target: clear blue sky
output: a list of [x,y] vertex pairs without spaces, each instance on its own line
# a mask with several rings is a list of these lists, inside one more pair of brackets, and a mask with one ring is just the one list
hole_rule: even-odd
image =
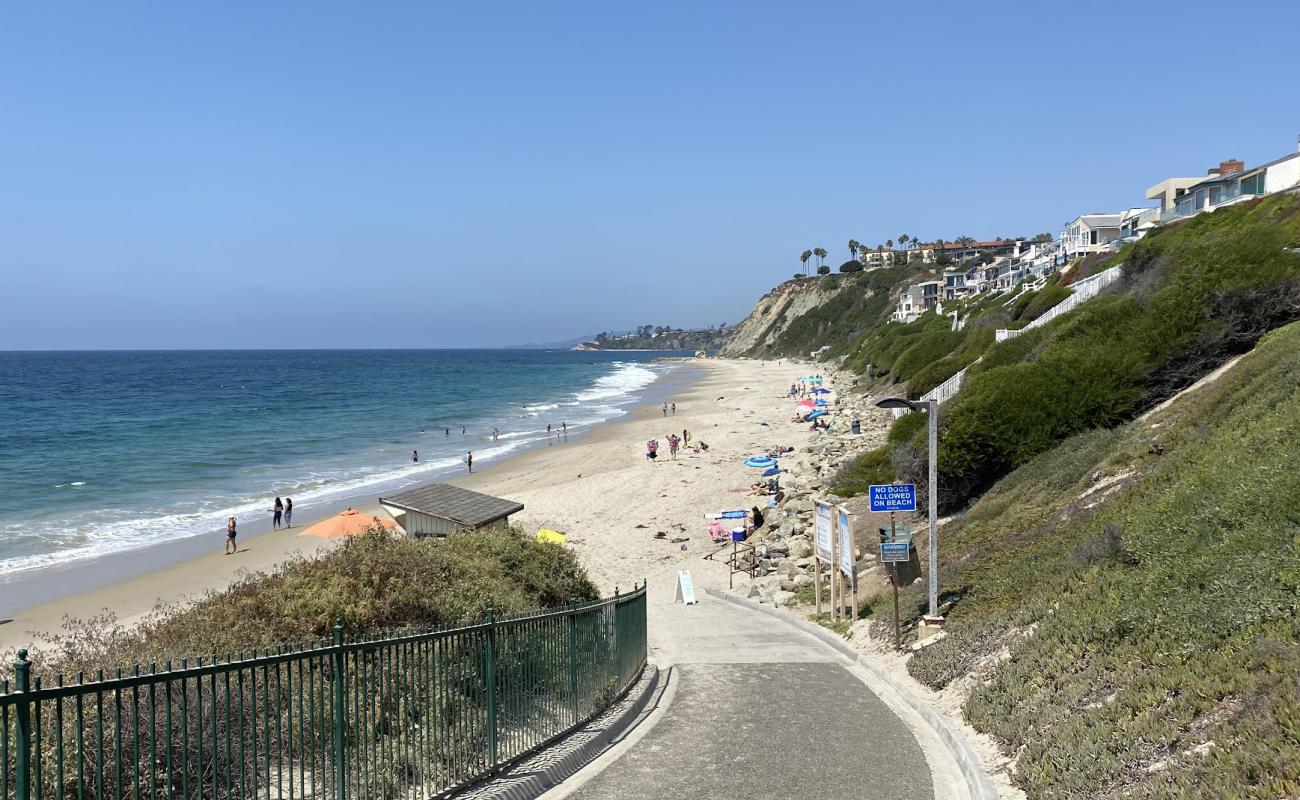
[[1143,188],[1168,176],[1197,174],[1226,157],[1257,164],[1293,150],[1300,127],[1300,6],[1296,2],[1017,3],[564,3],[186,3],[6,4],[0,17],[0,349],[57,348],[470,346],[556,339],[649,323],[685,326],[740,319],[759,295],[797,270],[804,247],[826,246],[838,266],[851,236],[871,245],[899,235],[986,237],[1055,230],[1076,213],[1144,204]]

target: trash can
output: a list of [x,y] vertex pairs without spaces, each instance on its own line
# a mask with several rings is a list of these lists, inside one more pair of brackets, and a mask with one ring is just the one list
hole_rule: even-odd
[[855,435],[861,435],[861,427],[860,420],[855,419],[851,421],[851,433]]

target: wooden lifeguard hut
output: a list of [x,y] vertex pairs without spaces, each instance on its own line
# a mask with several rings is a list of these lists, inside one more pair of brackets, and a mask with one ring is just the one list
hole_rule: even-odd
[[524,509],[524,505],[515,501],[496,497],[444,483],[432,483],[380,498],[380,505],[394,520],[401,532],[410,537],[443,536],[458,531],[508,526],[508,517]]

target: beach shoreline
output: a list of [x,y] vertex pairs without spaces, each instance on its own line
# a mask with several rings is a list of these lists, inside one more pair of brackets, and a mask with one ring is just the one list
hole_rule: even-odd
[[476,460],[473,476],[460,469],[386,486],[358,495],[346,495],[308,506],[297,505],[293,529],[273,531],[269,515],[240,519],[239,553],[231,557],[224,557],[224,532],[215,528],[211,534],[192,536],[88,559],[36,568],[0,577],[0,645],[10,649],[28,644],[35,638],[27,632],[54,633],[62,627],[65,617],[85,618],[107,610],[128,625],[149,613],[160,603],[171,604],[203,593],[228,587],[245,574],[269,570],[287,559],[311,555],[334,544],[330,540],[296,536],[298,532],[347,508],[356,508],[367,514],[380,515],[378,496],[426,481],[448,481],[467,486],[479,484],[498,470],[509,470],[514,461],[536,453],[554,453],[559,448],[576,446],[630,418],[641,406],[658,406],[669,394],[684,391],[705,373],[693,359],[664,359],[677,365],[641,391],[641,399],[629,412],[587,428],[540,442],[498,458]]
[[[470,475],[450,476],[447,482],[523,502],[526,508],[510,520],[527,532],[544,527],[567,532],[572,547],[603,594],[649,578],[652,585],[667,586],[679,568],[696,569],[698,585],[726,586],[726,568],[703,558],[715,550],[704,530],[703,513],[767,503],[744,494],[756,472],[742,466],[743,457],[780,443],[802,451],[811,435],[805,425],[791,425],[786,391],[794,377],[815,368],[793,362],[709,359],[675,371],[649,387],[629,413],[591,428],[586,434],[514,454]],[[281,531],[241,535],[241,553],[226,558],[216,538],[202,542],[202,549],[187,559],[168,564],[148,564],[140,553],[123,555],[146,569],[130,576],[87,587],[88,576],[74,567],[46,580],[59,597],[5,615],[13,619],[0,627],[0,645],[11,649],[40,641],[41,635],[59,631],[66,617],[85,619],[108,610],[126,625],[139,620],[161,603],[178,603],[208,591],[224,589],[245,574],[268,570],[287,559],[316,552],[332,542]],[[685,430],[711,446],[706,453],[685,449],[676,462],[670,459],[665,443],[658,464],[645,460],[645,441]],[[379,513],[375,495],[353,505],[368,513]],[[327,515],[301,513],[296,519],[303,527]],[[677,404],[677,414],[663,415],[664,402]],[[112,567],[98,562],[87,567],[109,573]]]

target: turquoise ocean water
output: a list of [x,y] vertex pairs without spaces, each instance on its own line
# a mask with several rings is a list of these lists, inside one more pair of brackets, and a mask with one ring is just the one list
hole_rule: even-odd
[[[481,464],[547,440],[546,426],[567,423],[571,436],[628,411],[671,366],[652,362],[664,353],[604,353],[531,350],[403,350],[383,351],[0,352],[0,575],[88,559],[221,530],[227,516],[262,521],[276,496],[293,496],[299,521],[310,515],[312,506],[351,496],[373,496],[380,490],[464,472],[463,459],[469,449]],[[411,462],[412,449],[420,450],[420,463]]]

